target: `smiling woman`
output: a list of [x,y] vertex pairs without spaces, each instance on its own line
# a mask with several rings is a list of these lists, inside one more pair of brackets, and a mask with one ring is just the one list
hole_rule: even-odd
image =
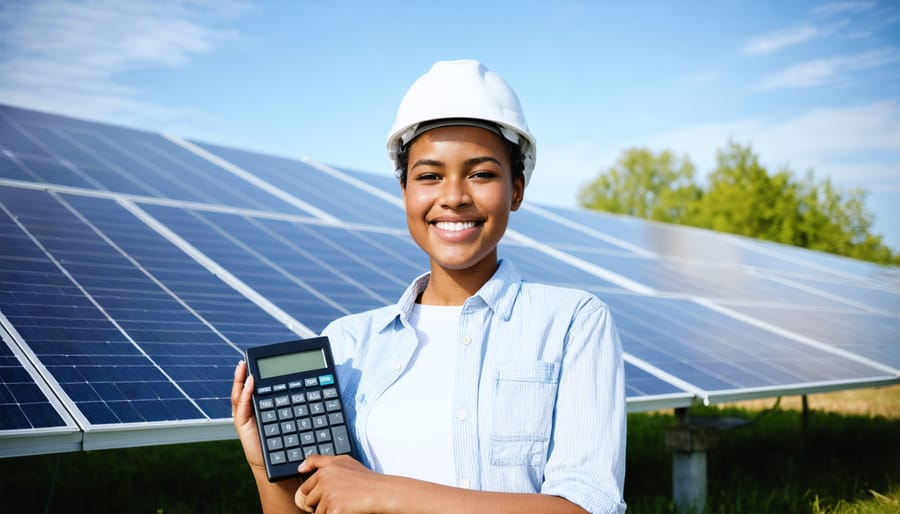
[[308,455],[297,470],[309,477],[303,482],[268,482],[250,401],[253,383],[243,362],[235,370],[232,398],[233,418],[266,512],[416,513],[470,512],[619,513],[624,511],[625,406],[622,352],[619,337],[606,305],[587,292],[526,282],[508,260],[498,259],[498,248],[511,214],[519,208],[534,166],[535,144],[516,96],[504,80],[475,61],[449,61],[437,63],[411,87],[401,103],[387,146],[397,168],[410,235],[429,257],[430,271],[415,280],[395,305],[337,319],[322,332],[331,342],[349,427],[360,451],[359,461],[347,456]]

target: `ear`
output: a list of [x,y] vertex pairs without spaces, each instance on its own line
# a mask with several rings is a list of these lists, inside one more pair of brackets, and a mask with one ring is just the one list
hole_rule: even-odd
[[511,211],[515,211],[519,209],[524,198],[524,190],[525,186],[523,177],[520,177],[515,180],[513,184],[513,188],[511,206]]

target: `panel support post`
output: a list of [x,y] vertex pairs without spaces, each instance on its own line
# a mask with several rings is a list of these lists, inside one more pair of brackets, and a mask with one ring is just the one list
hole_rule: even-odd
[[666,447],[673,451],[673,462],[672,493],[678,512],[682,514],[703,512],[706,506],[707,492],[707,463],[706,452],[716,444],[718,433],[715,428],[690,424],[686,408],[677,408],[676,413],[676,426],[666,430],[665,437]]

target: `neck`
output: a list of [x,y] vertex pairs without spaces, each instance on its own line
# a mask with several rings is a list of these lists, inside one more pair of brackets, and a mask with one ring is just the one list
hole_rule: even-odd
[[478,265],[464,270],[453,270],[444,268],[432,262],[431,273],[427,287],[420,296],[419,303],[429,305],[458,306],[464,304],[466,300],[475,294],[493,275],[496,271],[498,264],[496,260],[488,260]]

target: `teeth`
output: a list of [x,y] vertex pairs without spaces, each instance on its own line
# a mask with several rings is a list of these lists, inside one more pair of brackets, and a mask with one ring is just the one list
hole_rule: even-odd
[[460,231],[473,228],[476,224],[473,220],[468,222],[436,222],[435,225],[437,229],[448,231]]

